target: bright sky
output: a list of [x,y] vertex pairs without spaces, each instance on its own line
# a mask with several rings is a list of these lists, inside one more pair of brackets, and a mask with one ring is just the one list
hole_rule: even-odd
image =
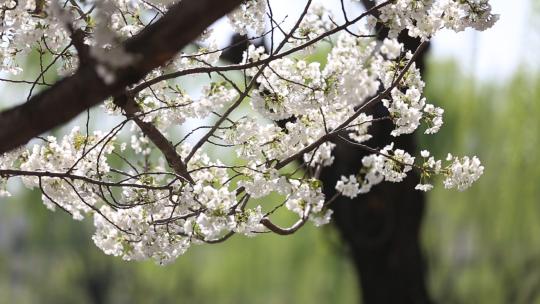
[[456,33],[448,31],[443,32],[434,38],[433,55],[440,58],[455,58],[463,69],[473,73],[483,79],[496,79],[501,80],[511,75],[521,65],[525,65],[533,70],[539,67],[540,60],[537,55],[540,39],[538,23],[535,28],[531,28],[534,16],[532,10],[530,0],[491,0],[494,12],[500,14],[500,18],[493,28],[483,32],[477,32],[470,30],[460,33]]
[[[533,69],[540,67],[540,59],[536,53],[540,48],[540,23],[536,23],[535,30],[530,28],[534,19],[530,0],[491,0],[494,12],[500,14],[500,19],[493,28],[483,32],[477,32],[470,30],[459,33],[448,31],[439,33],[433,40],[433,55],[439,58],[447,58],[454,59],[467,72],[471,72],[480,78],[486,80],[503,80],[511,75],[520,65]],[[270,0],[276,20],[286,19],[284,28],[290,27],[295,17],[299,15],[303,7],[304,1],[284,0]],[[229,28],[226,20],[222,20],[216,24],[216,35],[224,47],[228,41],[228,34]],[[332,2],[337,3],[333,9],[336,16],[341,16],[341,11],[337,1],[329,1],[315,0],[314,2],[324,3]],[[349,6],[353,16],[360,9]]]
[[[459,33],[455,33],[448,31],[439,33],[433,40],[432,54],[437,58],[444,59],[450,58],[458,62],[464,71],[473,73],[481,79],[486,80],[503,80],[509,77],[520,67],[525,67],[532,71],[538,71],[540,67],[540,57],[537,53],[540,48],[540,10],[533,11],[531,2],[536,0],[491,0],[494,12],[500,14],[500,19],[493,28],[483,32],[468,31]],[[283,28],[290,27],[302,10],[305,1],[293,0],[270,0],[276,20],[285,20]],[[215,34],[221,47],[229,43],[231,29],[226,20],[223,18],[214,24]],[[334,15],[340,17],[341,11],[338,0],[313,0],[319,3],[333,3]],[[356,16],[362,9],[357,5],[350,5],[348,0],[347,11]],[[19,102],[24,96],[11,92],[13,103]],[[9,104],[6,100],[2,100],[4,105]],[[344,21],[337,18],[337,22]]]

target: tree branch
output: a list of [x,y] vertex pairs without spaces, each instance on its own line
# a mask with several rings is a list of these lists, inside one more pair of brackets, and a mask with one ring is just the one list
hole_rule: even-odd
[[177,174],[190,183],[196,184],[188,172],[186,164],[183,161],[173,145],[160,131],[157,127],[150,123],[144,121],[136,114],[142,111],[133,98],[124,94],[114,98],[114,103],[123,109],[127,118],[132,119],[142,131],[154,144],[163,154],[168,164],[175,172]]
[[77,175],[66,172],[35,171],[18,170],[10,169],[0,169],[0,177],[8,177],[17,176],[34,177],[45,178],[43,177],[52,178],[56,178],[74,180],[79,180],[93,185],[97,185],[109,187],[128,187],[141,189],[154,190],[170,190],[173,188],[168,185],[158,186],[146,185],[134,183],[118,182],[99,180],[90,178],[86,176]]
[[266,227],[266,228],[275,233],[279,235],[289,235],[294,233],[302,227],[307,221],[309,217],[309,215],[311,211],[311,206],[308,205],[304,211],[304,215],[295,223],[290,227],[288,228],[282,228],[278,226],[273,223],[266,217],[262,219],[261,219],[260,223]]
[[186,45],[200,35],[208,26],[240,4],[243,0],[222,0],[218,2],[211,0],[183,0],[174,6],[158,21],[124,42],[123,47],[128,52],[138,57],[137,61],[132,65],[115,71],[115,79],[113,83],[107,84],[98,76],[94,65],[81,65],[75,74],[59,81],[52,87],[35,96],[25,103],[7,110],[0,113],[0,153],[4,153],[25,143],[44,132],[69,121],[85,110],[100,103],[108,97],[121,93],[127,86],[132,85],[143,79],[152,70],[164,64]]

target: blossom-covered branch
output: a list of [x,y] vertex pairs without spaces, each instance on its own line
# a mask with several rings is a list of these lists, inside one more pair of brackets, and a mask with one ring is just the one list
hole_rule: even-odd
[[[237,1],[240,6],[228,14],[229,22],[238,34],[267,39],[268,48],[249,45],[240,64],[225,65],[219,60],[223,50],[217,47],[210,30],[203,32],[204,27],[234,6],[235,1],[228,1],[185,33],[178,31],[187,24],[173,14],[200,14],[210,1],[107,0],[58,2],[45,0],[38,13],[29,13],[32,4],[13,1],[2,9],[2,33],[8,43],[0,45],[2,68],[11,75],[5,85],[30,85],[29,96],[35,87],[48,87],[47,71],[54,68],[67,77],[20,107],[0,114],[0,125],[12,128],[0,131],[0,147],[5,151],[22,143],[50,127],[107,98],[98,117],[87,114],[84,129],[77,127],[60,139],[52,136],[38,138],[39,143],[0,155],[0,195],[8,195],[7,181],[18,177],[29,188],[39,188],[45,205],[50,209],[61,208],[79,219],[92,215],[96,229],[93,240],[104,252],[130,260],[153,259],[160,263],[170,263],[194,244],[223,242],[235,234],[254,236],[260,233],[292,234],[309,222],[318,226],[330,222],[332,212],[327,206],[338,197],[325,198],[319,176],[322,168],[332,166],[336,141],[343,141],[371,152],[362,161],[363,167],[354,175],[344,176],[334,185],[339,194],[351,198],[367,192],[381,182],[401,182],[413,168],[420,172],[421,179],[415,189],[426,191],[432,189],[434,179],[442,178],[445,188],[466,189],[482,175],[484,169],[477,157],[447,157],[445,164],[424,150],[418,158],[390,144],[384,147],[369,147],[370,127],[380,122],[391,120],[394,125],[391,135],[397,137],[423,128],[425,134],[434,134],[442,127],[444,111],[423,98],[424,85],[415,61],[429,39],[443,28],[459,31],[469,27],[482,30],[491,26],[497,19],[487,1],[427,1],[405,0],[381,1],[360,15],[352,16],[342,8],[342,23],[324,6],[307,1],[290,29],[284,29],[281,21],[275,20],[268,0]],[[38,51],[42,59],[39,73],[31,80],[16,78],[18,58],[24,58],[33,49]],[[69,95],[82,101],[54,117],[36,118],[36,109],[56,110]],[[406,51],[395,36],[404,29],[424,41],[415,52]],[[282,208],[296,215],[298,219],[291,223],[280,223],[274,213]],[[29,106],[36,123],[21,128],[25,120],[9,125],[12,120],[25,114]],[[387,112],[379,116],[368,115],[368,109],[376,103],[383,104]],[[384,24],[390,31],[382,42],[376,41],[377,24]],[[22,21],[40,30],[31,35],[15,30]],[[10,129],[19,127],[25,139],[8,143]],[[323,46],[330,46],[323,63],[311,56]],[[109,128],[104,127],[105,116],[118,123]],[[201,33],[195,44],[174,54]],[[149,45],[143,43],[168,44],[174,47]],[[193,79],[198,79],[198,85],[187,85]],[[21,44],[32,46],[22,52]]]
[[[107,53],[93,52],[104,59],[95,65],[82,65],[75,72],[70,72],[77,64],[77,56],[71,52],[62,54],[61,58],[67,70],[63,72],[68,76],[23,104],[0,113],[0,153],[6,152],[27,142],[32,138],[71,120],[83,111],[102,102],[107,98],[120,92],[172,58],[178,51],[200,35],[209,25],[241,3],[241,0],[229,0],[219,1],[219,5],[210,0],[184,0],[172,6],[165,15],[155,22],[134,21],[135,24],[115,25],[130,37],[121,45],[116,45]],[[28,54],[32,47],[44,37],[43,45],[53,54],[60,51],[70,39],[62,21],[66,16],[52,13],[54,1],[43,1],[48,4],[45,9],[51,11],[46,18],[37,17],[27,11],[36,9],[31,1],[17,1],[9,0],[0,10],[1,31],[0,36],[8,39],[9,43],[1,45],[0,66],[3,71],[19,72],[14,55],[22,57]],[[94,11],[93,7],[108,4],[113,6],[120,5],[129,10],[130,3],[105,0],[95,3],[80,2],[78,6],[66,3],[68,14],[74,8],[84,6],[90,12]],[[92,30],[92,24],[99,16],[93,18],[89,14],[86,18],[74,17],[73,23],[78,24],[86,30]],[[96,38],[112,36],[105,19],[95,27]],[[104,45],[98,45],[91,50],[111,49],[111,39],[104,39]],[[141,1],[135,7],[147,5]],[[104,5],[102,12],[109,15]],[[166,9],[165,3],[157,6]],[[113,52],[117,48],[125,51]],[[135,35],[130,34],[134,31],[139,32]]]

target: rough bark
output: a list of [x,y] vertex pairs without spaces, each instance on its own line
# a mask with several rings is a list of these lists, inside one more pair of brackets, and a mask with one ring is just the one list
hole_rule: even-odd
[[[425,206],[425,197],[423,193],[414,189],[419,177],[413,174],[403,182],[398,184],[384,183],[373,188],[371,192],[353,199],[342,198],[334,202],[331,207],[334,211],[334,222],[347,246],[359,277],[359,284],[362,291],[363,303],[371,304],[394,303],[432,303],[426,286],[426,266],[420,243],[420,235]],[[332,197],[336,191],[334,187],[341,175],[356,174],[361,166],[361,158],[369,153],[341,142],[337,142],[334,165],[322,172],[321,176],[324,186],[324,192],[327,197]],[[415,137],[409,135],[396,138],[389,135],[393,127],[390,121],[376,123],[370,131],[374,138],[367,145],[381,148],[393,141],[398,147],[408,151],[416,151]],[[406,33],[401,33],[400,39],[408,50],[414,50],[421,44],[419,40],[410,38]],[[383,105],[379,104],[371,111],[377,117],[389,115]],[[424,71],[425,52],[417,60],[417,66]],[[367,9],[374,4],[370,1],[363,1]],[[379,38],[383,38],[386,34],[383,29]]]
[[[359,286],[362,291],[363,303],[371,304],[386,303],[431,303],[426,286],[424,257],[421,250],[419,237],[425,202],[423,193],[414,189],[419,176],[412,176],[402,183],[396,184],[385,183],[376,187],[368,194],[353,200],[342,198],[331,205],[335,213],[333,220],[348,248],[359,278]],[[334,166],[322,171],[321,178],[323,182],[325,195],[331,198],[335,193],[334,187],[341,175],[356,174],[361,167],[361,159],[367,153],[363,150],[337,141]],[[389,122],[377,122],[372,130],[375,138],[368,145],[375,147],[382,147],[393,141],[398,146],[410,152],[416,149],[414,136],[402,136],[395,138],[389,135],[394,126]],[[248,45],[243,36],[235,35],[230,44],[235,46],[222,55],[222,59],[235,63],[241,60],[241,55]],[[420,40],[409,38],[404,32],[400,38],[407,48],[413,51],[419,46]],[[380,103],[371,110],[377,117],[389,115]],[[424,70],[425,51],[416,62],[421,71]],[[279,125],[283,126],[286,121],[279,121]],[[383,30],[380,38],[384,36]]]
[[[429,296],[426,287],[425,264],[420,245],[420,232],[425,203],[424,193],[414,190],[418,177],[412,176],[398,184],[384,183],[373,188],[371,192],[355,199],[341,198],[332,205],[334,212],[333,220],[348,248],[357,272],[362,293],[363,303],[430,303]],[[326,196],[331,197],[335,192],[334,186],[341,175],[355,174],[361,166],[361,160],[366,152],[339,142],[334,152],[336,160],[332,167],[323,171],[321,176]],[[376,140],[369,142],[371,146],[382,147],[389,142],[388,137],[391,127],[385,123],[378,126],[374,132]],[[394,140],[398,147],[411,151],[414,147],[414,140],[408,136]]]
[[106,84],[98,75],[94,64],[81,65],[74,75],[58,81],[55,85],[31,98],[28,102],[4,111],[0,113],[0,154],[24,144],[34,137],[55,127],[66,123],[85,110],[100,103],[108,97],[121,93],[128,86],[136,83],[152,70],[164,64],[171,59],[185,46],[201,34],[208,26],[240,4],[243,0],[183,0],[174,6],[159,20],[128,40],[123,45],[126,51],[137,56],[136,62],[128,67],[120,69],[115,72],[115,81],[111,84]]

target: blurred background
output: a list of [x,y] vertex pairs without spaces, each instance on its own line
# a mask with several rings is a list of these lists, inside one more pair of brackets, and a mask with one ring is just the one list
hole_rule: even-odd
[[[530,0],[508,1],[492,1],[495,12],[502,16],[492,30],[481,33],[468,32],[457,34],[443,33],[434,40],[425,79],[427,85],[426,94],[429,100],[445,109],[445,124],[437,136],[418,135],[419,144],[439,156],[449,152],[461,155],[478,155],[486,168],[484,176],[467,192],[446,191],[440,186],[428,193],[427,211],[422,230],[423,246],[428,265],[428,286],[434,300],[439,303],[540,303],[540,159],[538,149],[540,141],[540,58],[537,53],[540,49],[540,3]],[[356,275],[338,234],[331,225],[318,229],[308,226],[289,237],[264,235],[251,239],[236,237],[220,245],[195,246],[171,265],[162,268],[150,262],[127,262],[105,255],[94,246],[90,237],[93,230],[91,221],[74,222],[68,214],[46,211],[38,192],[19,190],[13,198],[0,200],[0,303],[358,303],[361,291],[357,288]]]

